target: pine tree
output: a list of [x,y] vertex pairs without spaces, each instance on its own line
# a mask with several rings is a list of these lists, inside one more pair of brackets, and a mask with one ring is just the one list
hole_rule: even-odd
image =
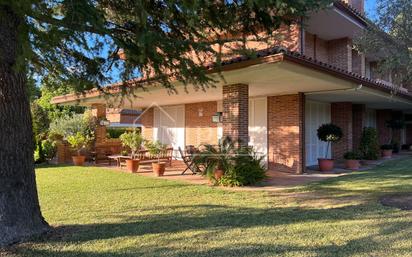
[[[111,71],[117,70],[122,80],[126,81],[137,76],[149,76],[171,90],[174,86],[169,82],[173,79],[202,88],[207,87],[210,80],[207,76],[202,62],[196,62],[194,56],[212,56],[218,66],[222,56],[212,45],[219,45],[229,41],[244,42],[245,35],[254,35],[257,41],[268,37],[283,23],[289,24],[307,13],[329,2],[312,0],[298,1],[281,0],[229,1],[160,0],[155,1],[109,0],[20,0],[16,1],[0,0],[0,245],[9,244],[47,230],[48,225],[41,215],[36,186],[33,159],[33,136],[27,85],[28,74],[32,74],[38,79],[50,77],[71,87],[75,92],[96,88],[102,89],[101,85],[111,82]],[[130,83],[125,83],[123,87],[124,94],[131,90]],[[120,50],[128,57],[124,60],[118,58]],[[262,30],[267,36],[261,38]]]

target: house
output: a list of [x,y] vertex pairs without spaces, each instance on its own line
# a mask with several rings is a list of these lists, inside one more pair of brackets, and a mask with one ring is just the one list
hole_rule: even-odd
[[[219,82],[214,87],[204,92],[197,92],[189,86],[187,94],[181,85],[176,85],[179,94],[170,96],[166,90],[158,85],[138,93],[139,97],[127,103],[127,108],[143,111],[139,121],[142,125],[142,133],[146,138],[157,140],[173,145],[174,148],[205,143],[217,144],[219,138],[228,135],[235,139],[240,139],[255,147],[258,152],[266,156],[268,168],[293,173],[302,173],[307,166],[316,164],[317,158],[325,156],[326,145],[318,140],[316,134],[317,128],[322,124],[331,122],[341,127],[344,135],[341,141],[333,145],[327,154],[336,159],[342,159],[344,152],[358,148],[362,127],[377,127],[380,144],[387,143],[392,135],[384,123],[393,117],[401,117],[412,110],[412,95],[404,88],[395,87],[391,82],[390,76],[379,76],[376,72],[377,56],[369,56],[356,52],[352,46],[352,39],[368,27],[368,20],[363,16],[364,0],[335,1],[329,8],[313,13],[302,23],[280,28],[278,32],[284,36],[277,47],[258,50],[258,58],[252,59],[241,57],[226,60],[223,64],[224,81],[213,74]],[[71,105],[78,104],[93,107],[98,118],[105,118],[107,101],[98,92],[92,90],[83,96],[69,95],[54,97],[53,102],[57,104]],[[406,129],[394,136],[402,143],[410,143],[412,139],[412,130]],[[104,135],[104,126],[98,132]]]

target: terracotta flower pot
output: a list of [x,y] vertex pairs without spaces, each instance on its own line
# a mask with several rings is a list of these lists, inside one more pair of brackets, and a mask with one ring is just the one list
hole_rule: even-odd
[[128,171],[132,173],[137,173],[137,172],[139,168],[139,160],[135,160],[129,159],[131,160],[126,160],[126,166]]
[[334,166],[334,161],[335,160],[331,159],[318,158],[318,163],[320,172],[321,171],[329,171],[333,170]]
[[75,166],[83,166],[85,162],[85,156],[78,155],[76,156],[72,156],[72,159]]
[[354,170],[358,170],[360,166],[360,161],[358,160],[347,160],[346,159],[345,164],[346,169]]
[[159,163],[155,162],[157,163],[152,163],[152,167],[153,171],[155,174],[155,175],[159,177],[159,176],[163,176],[165,171],[166,163],[162,162]]
[[382,150],[382,157],[386,159],[390,159],[392,156],[392,149],[388,149],[390,150]]
[[224,171],[220,169],[218,169],[214,171],[214,177],[218,182],[224,174]]

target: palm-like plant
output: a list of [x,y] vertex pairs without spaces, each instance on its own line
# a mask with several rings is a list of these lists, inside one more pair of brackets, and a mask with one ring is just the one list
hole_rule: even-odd
[[222,170],[223,172],[227,170],[233,165],[234,159],[237,153],[237,149],[234,141],[229,137],[225,137],[217,146],[208,144],[202,146],[203,150],[195,156],[194,161],[198,166],[203,166],[207,168],[203,172],[207,177],[213,178],[215,170]]

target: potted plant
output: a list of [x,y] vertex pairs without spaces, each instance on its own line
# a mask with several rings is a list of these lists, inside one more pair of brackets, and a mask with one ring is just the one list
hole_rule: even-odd
[[218,146],[210,145],[204,145],[203,147],[204,149],[195,157],[195,163],[199,166],[207,167],[203,172],[211,181],[217,184],[222,177],[232,165],[237,152],[239,151],[235,146],[235,144],[229,136],[220,141]]
[[393,145],[391,144],[385,144],[381,146],[382,153],[382,157],[386,159],[390,159],[392,157]]
[[136,154],[139,149],[140,149],[143,142],[144,141],[141,135],[136,131],[132,131],[134,132],[128,132],[124,133],[119,137],[123,145],[124,146],[129,147],[131,151],[131,159],[126,160],[126,162],[127,170],[133,173],[137,173],[139,166],[139,161],[140,160],[136,159]]
[[86,136],[79,132],[75,134],[67,137],[67,140],[70,145],[77,153],[77,155],[72,157],[74,165],[79,166],[83,166],[85,161],[85,156],[81,154],[81,150],[87,147],[89,144],[93,139],[92,137],[86,135]]
[[347,169],[354,170],[358,170],[360,166],[361,155],[358,152],[354,151],[349,151],[344,154],[345,164],[345,168]]
[[156,157],[157,158],[157,162],[152,162],[152,167],[153,171],[156,176],[163,176],[165,171],[166,163],[167,162],[161,162],[160,160],[162,153],[166,152],[167,145],[163,144],[158,141],[154,141],[156,142],[150,142],[146,144],[146,147],[150,154]]
[[319,139],[320,140],[327,143],[326,153],[325,154],[325,158],[318,158],[318,162],[320,171],[331,171],[334,167],[334,160],[328,158],[328,154],[330,146],[331,143],[339,141],[342,138],[343,134],[341,128],[333,124],[329,123],[330,124],[324,124],[319,127],[317,131],[317,135]]

